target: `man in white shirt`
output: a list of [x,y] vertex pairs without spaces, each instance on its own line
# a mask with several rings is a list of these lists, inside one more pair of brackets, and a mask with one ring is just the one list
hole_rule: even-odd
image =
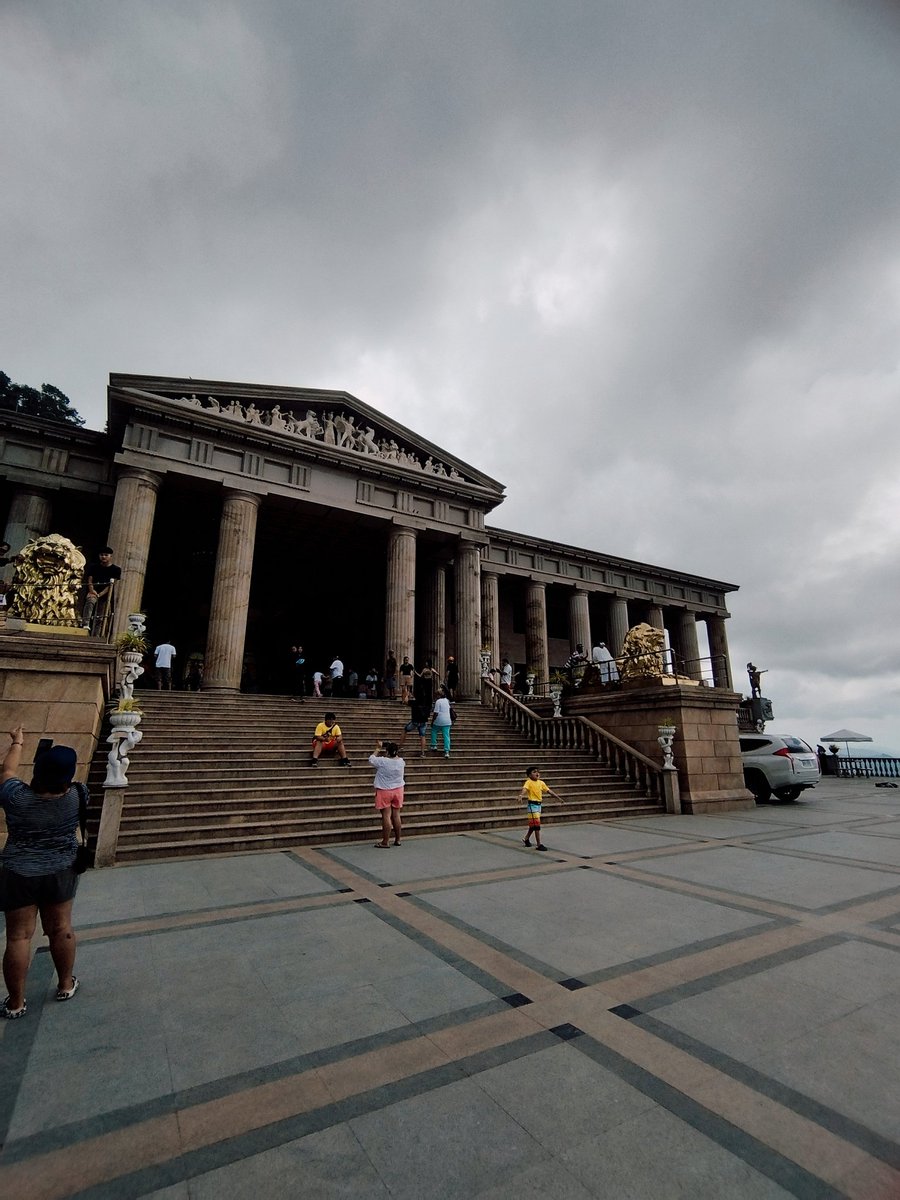
[[155,648],[156,685],[158,690],[172,690],[172,660],[176,654],[175,646],[168,642],[163,642]]
[[332,695],[342,695],[344,688],[343,680],[344,670],[344,664],[338,655],[336,655],[330,667],[331,683],[331,689]]

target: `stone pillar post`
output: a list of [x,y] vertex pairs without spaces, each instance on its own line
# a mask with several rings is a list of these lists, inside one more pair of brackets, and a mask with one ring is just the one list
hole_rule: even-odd
[[22,489],[15,492],[11,502],[4,535],[4,540],[10,544],[12,554],[18,554],[28,542],[51,532],[52,508],[50,496],[42,491],[31,489]]
[[116,587],[114,599],[115,615],[111,631],[113,636],[123,631],[127,625],[127,617],[130,612],[140,612],[158,491],[162,481],[161,474],[147,470],[125,467],[119,471],[108,537],[108,543],[114,551],[114,563],[121,567],[122,577]]
[[576,588],[569,595],[569,626],[571,649],[577,644],[581,644],[590,658],[592,645],[589,606],[589,598],[587,592]]
[[610,633],[611,643],[609,648],[614,657],[621,655],[625,638],[629,628],[629,619],[627,602],[624,598],[614,597],[610,604]]
[[446,635],[446,568],[442,565],[434,565],[430,571],[425,599],[423,650],[425,658],[430,658],[438,674],[442,677],[447,654]]
[[679,613],[679,640],[682,657],[684,661],[681,670],[691,678],[698,679],[702,678],[702,670],[697,633],[695,613],[689,610],[684,610]]
[[499,575],[495,572],[482,570],[481,580],[482,646],[487,648],[490,654],[490,665],[500,668],[499,599]]
[[416,530],[411,527],[396,525],[391,527],[388,535],[386,585],[385,622],[385,650],[393,649],[399,664],[406,654],[414,662],[415,644],[415,581],[416,559]]
[[236,693],[240,691],[258,510],[261,502],[259,495],[226,488],[223,501],[202,687],[205,692]]
[[662,608],[658,606],[651,606],[648,611],[647,621],[652,627],[660,630],[664,630],[664,618]]
[[549,658],[546,615],[546,583],[533,581],[528,582],[526,592],[526,669],[535,671],[537,688],[549,681]]
[[704,618],[706,622],[712,666],[714,686],[734,691],[730,662],[727,635],[724,617],[709,615]]
[[460,697],[478,697],[480,690],[481,604],[480,585],[480,549],[478,544],[461,540],[458,545],[455,568],[457,651],[460,680]]

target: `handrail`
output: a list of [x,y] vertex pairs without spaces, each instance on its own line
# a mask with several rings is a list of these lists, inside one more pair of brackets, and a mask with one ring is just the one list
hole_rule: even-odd
[[664,770],[659,764],[583,716],[543,717],[486,678],[481,679],[481,703],[499,713],[516,730],[538,745],[557,748],[589,750],[599,762],[613,769],[634,785],[634,789],[665,803]]

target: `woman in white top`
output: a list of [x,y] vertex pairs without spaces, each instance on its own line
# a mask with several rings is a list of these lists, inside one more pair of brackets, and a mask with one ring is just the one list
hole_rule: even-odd
[[443,737],[444,753],[445,758],[450,758],[450,729],[452,721],[450,709],[450,702],[446,694],[446,689],[441,686],[439,698],[434,702],[434,707],[431,717],[431,732],[430,747],[432,751],[436,751],[437,734],[440,729]]
[[378,741],[368,762],[375,767],[374,785],[375,789],[375,809],[381,812],[382,824],[382,841],[375,844],[377,848],[389,848],[392,829],[394,837],[393,846],[401,845],[401,820],[400,813],[403,803],[405,780],[405,760],[399,756],[399,746],[391,741]]

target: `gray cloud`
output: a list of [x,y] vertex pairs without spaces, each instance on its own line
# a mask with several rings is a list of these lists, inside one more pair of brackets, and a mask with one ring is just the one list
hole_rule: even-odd
[[900,751],[900,650],[892,610],[897,580],[896,407],[900,313],[900,163],[894,149],[900,116],[897,9],[877,3],[693,0],[685,4],[465,0],[453,6],[420,0],[147,5],[96,0],[78,5],[7,3],[0,13],[0,147],[9,181],[0,200],[0,243],[6,268],[1,367],[21,382],[58,384],[95,427],[105,419],[105,376],[114,369],[348,388],[509,485],[498,524],[738,582],[731,636],[735,661],[763,660],[779,713],[812,738],[825,726],[871,720]]

